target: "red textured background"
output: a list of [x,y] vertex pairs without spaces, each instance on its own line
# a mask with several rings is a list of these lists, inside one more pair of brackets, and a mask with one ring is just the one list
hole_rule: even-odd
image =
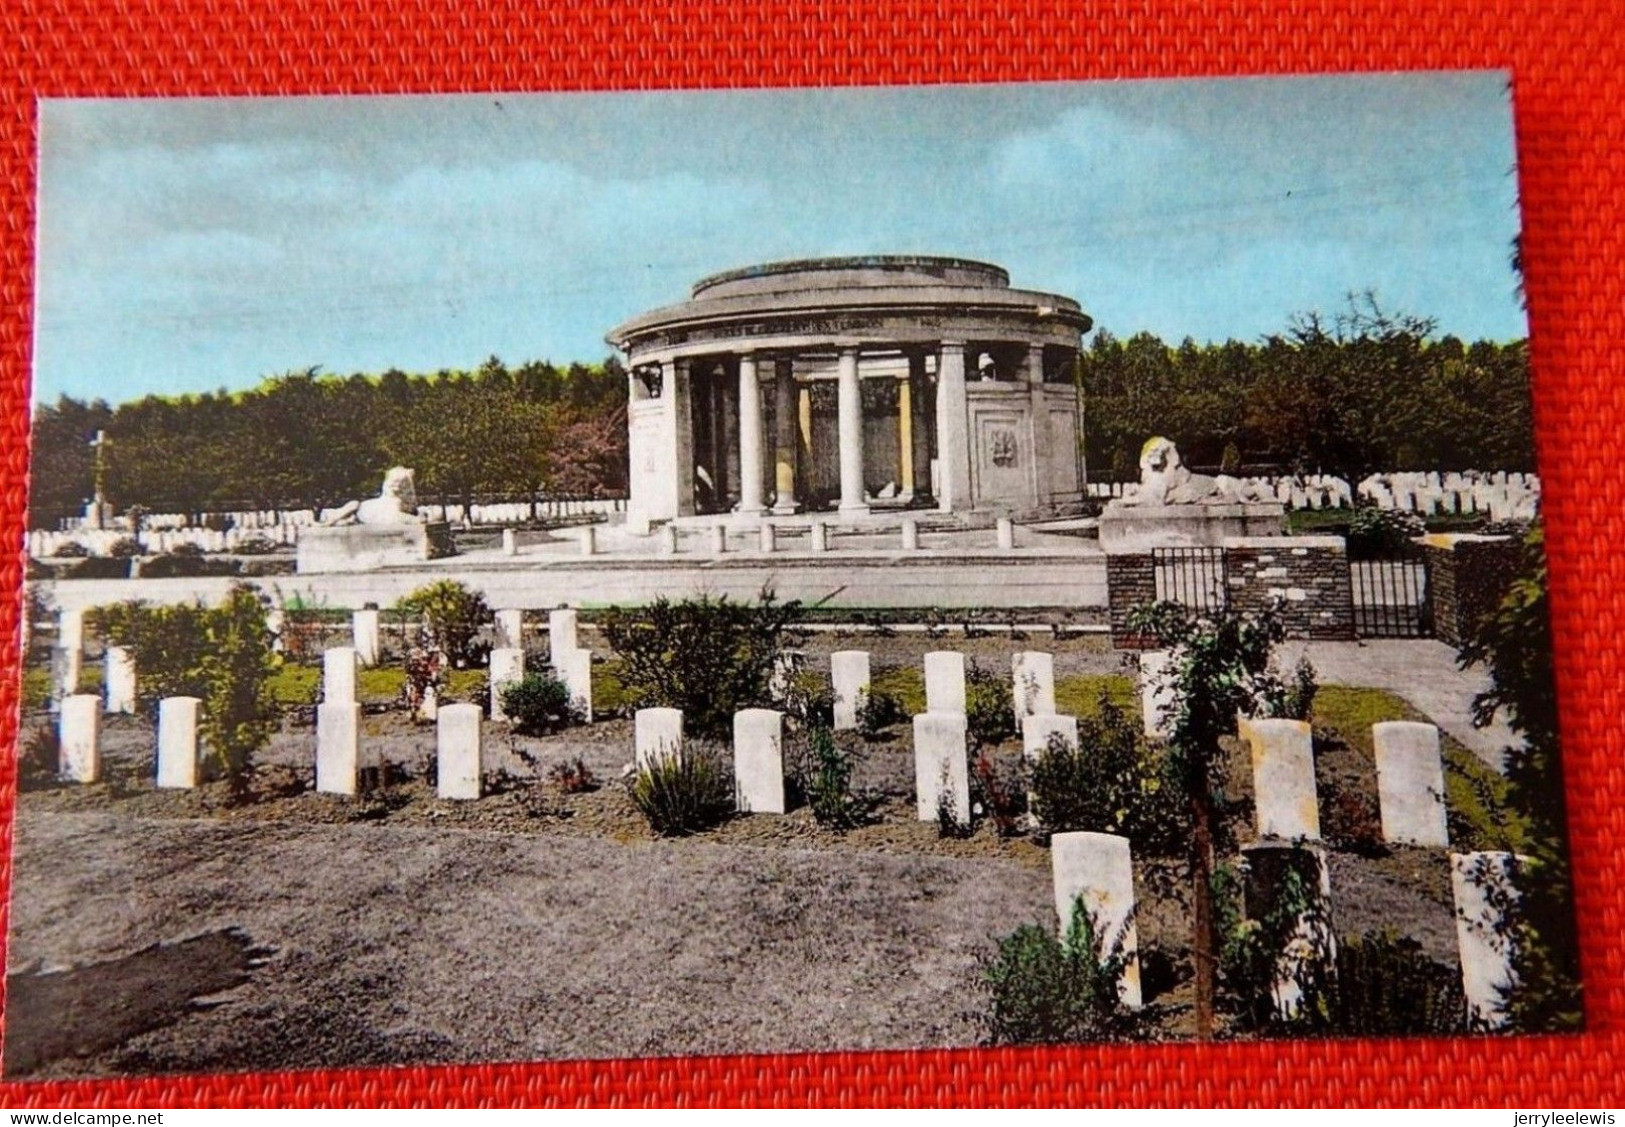
[[[364,93],[1003,81],[1400,69],[1507,68],[1514,76],[1540,461],[1544,477],[1566,759],[1589,1031],[1573,1038],[1130,1047],[688,1059],[162,1078],[118,1082],[0,1086],[0,1104],[86,1105],[835,1104],[1400,1104],[1572,1106],[1625,1104],[1616,1058],[1625,1035],[1625,863],[1625,740],[1618,731],[1621,703],[1625,506],[1615,428],[1625,423],[1625,293],[1620,262],[1625,215],[1625,58],[1614,4],[1411,2],[960,4],[945,2],[777,5],[715,2],[538,4],[527,0],[142,4],[24,3],[20,10],[0,2],[0,422],[0,536],[19,544],[25,496],[36,96]],[[20,556],[0,563],[0,665],[14,667]],[[8,883],[15,758],[0,760],[0,829]],[[0,677],[0,747],[15,743],[16,679]]]

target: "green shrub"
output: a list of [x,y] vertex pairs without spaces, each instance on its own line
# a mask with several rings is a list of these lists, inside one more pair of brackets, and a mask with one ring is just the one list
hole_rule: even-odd
[[527,735],[544,735],[582,721],[579,708],[564,683],[549,675],[538,672],[529,672],[521,679],[504,687],[500,694],[501,709],[510,719],[516,732]]
[[222,606],[207,613],[205,654],[200,669],[204,686],[200,735],[228,783],[235,800],[247,797],[251,755],[266,744],[276,727],[276,713],[269,684],[280,662],[272,649],[272,636],[266,624],[266,600],[256,589],[245,585],[233,586]]
[[126,536],[119,539],[110,546],[107,555],[114,558],[127,559],[141,556],[143,551],[138,541],[133,537]]
[[978,749],[995,746],[1016,734],[1012,686],[1007,679],[981,667],[975,661],[968,663],[965,678],[967,731],[973,746]]
[[234,549],[235,554],[247,556],[269,555],[278,551],[279,545],[262,534],[241,539]]
[[701,745],[690,744],[680,754],[670,753],[654,757],[633,776],[630,788],[632,800],[654,831],[662,836],[685,836],[716,826],[732,815],[735,803],[732,774],[718,755]]
[[992,1045],[1045,1044],[1111,1039],[1128,1032],[1128,1018],[1120,1003],[1117,984],[1126,965],[1121,934],[1099,944],[1095,923],[1079,898],[1074,901],[1070,922],[1064,937],[1045,927],[1027,923],[997,941],[997,950],[980,958],[980,986],[988,998],[988,1008],[981,1016],[986,1042]]
[[158,700],[173,696],[205,697],[208,686],[204,665],[213,611],[198,604],[149,605],[137,600],[93,608],[87,615],[87,625],[111,644],[127,649],[139,674],[137,680],[138,702],[144,710],[155,710]]
[[1369,557],[1390,554],[1410,549],[1412,539],[1425,534],[1426,526],[1422,517],[1416,513],[1395,509],[1383,509],[1372,506],[1361,506],[1354,510],[1349,523],[1347,545],[1350,556]]
[[176,544],[169,550],[168,555],[179,558],[197,558],[206,555],[205,549],[199,544],[193,541],[185,541]]
[[82,559],[90,556],[90,552],[87,546],[77,541],[66,541],[60,545],[55,553],[55,557],[61,559]]
[[874,811],[874,797],[855,792],[851,782],[855,763],[838,745],[829,724],[810,724],[799,755],[793,754],[791,773],[793,786],[812,811],[816,821],[827,828],[845,830],[864,824]]
[[441,580],[413,591],[397,603],[396,611],[422,618],[426,646],[442,651],[453,666],[464,667],[477,663],[483,656],[483,647],[476,644],[480,630],[490,617],[490,611],[482,596],[454,580]]
[[859,732],[866,740],[875,741],[884,738],[886,730],[908,718],[898,698],[882,690],[871,689],[860,692],[856,710],[856,718]]
[[1337,972],[1328,1023],[1332,1032],[1355,1036],[1459,1035],[1468,1031],[1468,1011],[1458,970],[1430,959],[1416,940],[1385,929],[1342,941],[1337,954]]
[[1135,719],[1102,692],[1095,715],[1079,718],[1079,743],[1075,749],[1058,734],[1041,750],[1031,770],[1032,812],[1046,833],[1085,831],[1119,834],[1129,837],[1137,851],[1168,856],[1182,851],[1188,815],[1173,750],[1167,745],[1146,743]]
[[553,764],[548,773],[548,779],[565,794],[587,793],[599,789],[599,781],[579,754],[571,760]]
[[[201,549],[189,544],[180,544],[169,553],[156,556],[143,562],[141,572],[142,578],[161,578],[227,576],[240,574],[242,569],[239,561],[205,557]],[[181,551],[191,547],[193,551]]]
[[969,780],[969,785],[974,815],[978,806],[985,817],[990,818],[999,837],[1006,838],[1014,836],[1021,827],[1022,816],[1026,811],[1026,797],[1021,777],[1020,760],[1014,768],[1001,771],[987,752],[983,751],[973,760]]
[[696,736],[723,739],[730,737],[734,713],[751,707],[772,707],[770,684],[777,656],[799,638],[793,629],[803,613],[799,602],[780,603],[765,590],[755,603],[737,603],[724,596],[671,601],[663,598],[640,610],[610,609],[601,621],[605,637],[620,661],[619,678],[631,708],[670,707],[683,710],[685,729]]

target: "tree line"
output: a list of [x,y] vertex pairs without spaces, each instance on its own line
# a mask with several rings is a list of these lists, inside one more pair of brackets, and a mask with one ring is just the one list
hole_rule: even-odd
[[312,369],[270,377],[251,390],[170,397],[150,396],[116,406],[65,397],[37,409],[32,422],[30,521],[37,527],[53,527],[58,517],[76,514],[94,494],[96,453],[89,442],[105,430],[105,492],[114,508],[194,514],[223,509],[318,509],[377,494],[384,470],[395,464],[413,467],[421,500],[466,504],[477,498],[622,496],[627,486],[626,372],[615,358],[593,365],[529,362],[511,369],[494,356],[475,370],[410,375],[398,370],[340,377]]
[[1436,322],[1427,318],[1386,313],[1366,294],[1335,315],[1302,314],[1292,318],[1286,330],[1253,344],[1233,340],[1199,345],[1188,338],[1175,348],[1146,332],[1124,340],[1098,330],[1080,361],[1085,410],[1085,457],[1091,479],[1137,479],[1139,448],[1148,437],[1161,434],[1175,441],[1186,464],[1227,472],[1326,472],[1357,481],[1373,472],[1404,470],[1534,470],[1534,449],[1526,341],[1500,343],[1435,336]]

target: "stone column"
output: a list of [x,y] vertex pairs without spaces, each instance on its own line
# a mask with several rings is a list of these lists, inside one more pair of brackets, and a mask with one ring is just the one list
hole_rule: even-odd
[[1033,341],[1029,343],[1025,374],[1030,393],[1030,411],[1028,422],[1031,456],[1027,468],[1027,481],[1035,505],[1042,507],[1049,503],[1051,491],[1049,484],[1050,442],[1049,416],[1044,391],[1044,345]]
[[775,361],[775,456],[774,460],[775,498],[773,510],[777,515],[788,515],[798,512],[800,508],[796,495],[797,433],[797,397],[793,371],[793,361],[788,358],[781,358]]
[[763,424],[760,386],[755,355],[746,353],[740,357],[738,364],[740,493],[739,512],[746,514],[760,514],[764,509],[762,483]]
[[944,340],[942,344],[938,367],[937,406],[937,439],[939,467],[939,507],[941,511],[966,511],[971,508],[968,415],[965,381],[965,342]]
[[903,483],[912,496],[930,495],[931,489],[930,475],[931,447],[930,427],[926,425],[925,411],[928,406],[926,360],[924,353],[912,352],[908,355],[911,417],[910,424],[913,445],[911,451],[912,479]]
[[693,428],[689,366],[687,361],[667,360],[662,365],[662,398],[670,401],[673,451],[676,471],[675,494],[675,511],[678,516],[694,515],[694,487]]
[[914,491],[914,452],[912,383],[910,377],[897,381],[898,407],[897,411],[899,432],[898,444],[899,454],[899,470],[898,479],[900,496],[905,499],[912,498]]
[[852,348],[841,349],[838,362],[838,405],[840,484],[840,512],[859,516],[868,511],[864,490],[863,413],[857,349]]

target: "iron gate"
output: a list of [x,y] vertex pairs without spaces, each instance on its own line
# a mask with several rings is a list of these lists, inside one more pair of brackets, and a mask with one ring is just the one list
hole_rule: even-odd
[[1169,601],[1196,611],[1223,611],[1228,605],[1227,574],[1224,549],[1220,547],[1174,547],[1153,549],[1152,554],[1156,602]]
[[1429,600],[1429,577],[1425,557],[1421,551],[1412,549],[1395,554],[1371,558],[1351,558],[1349,564],[1354,607],[1355,632],[1360,638],[1404,638],[1431,637],[1434,631]]

